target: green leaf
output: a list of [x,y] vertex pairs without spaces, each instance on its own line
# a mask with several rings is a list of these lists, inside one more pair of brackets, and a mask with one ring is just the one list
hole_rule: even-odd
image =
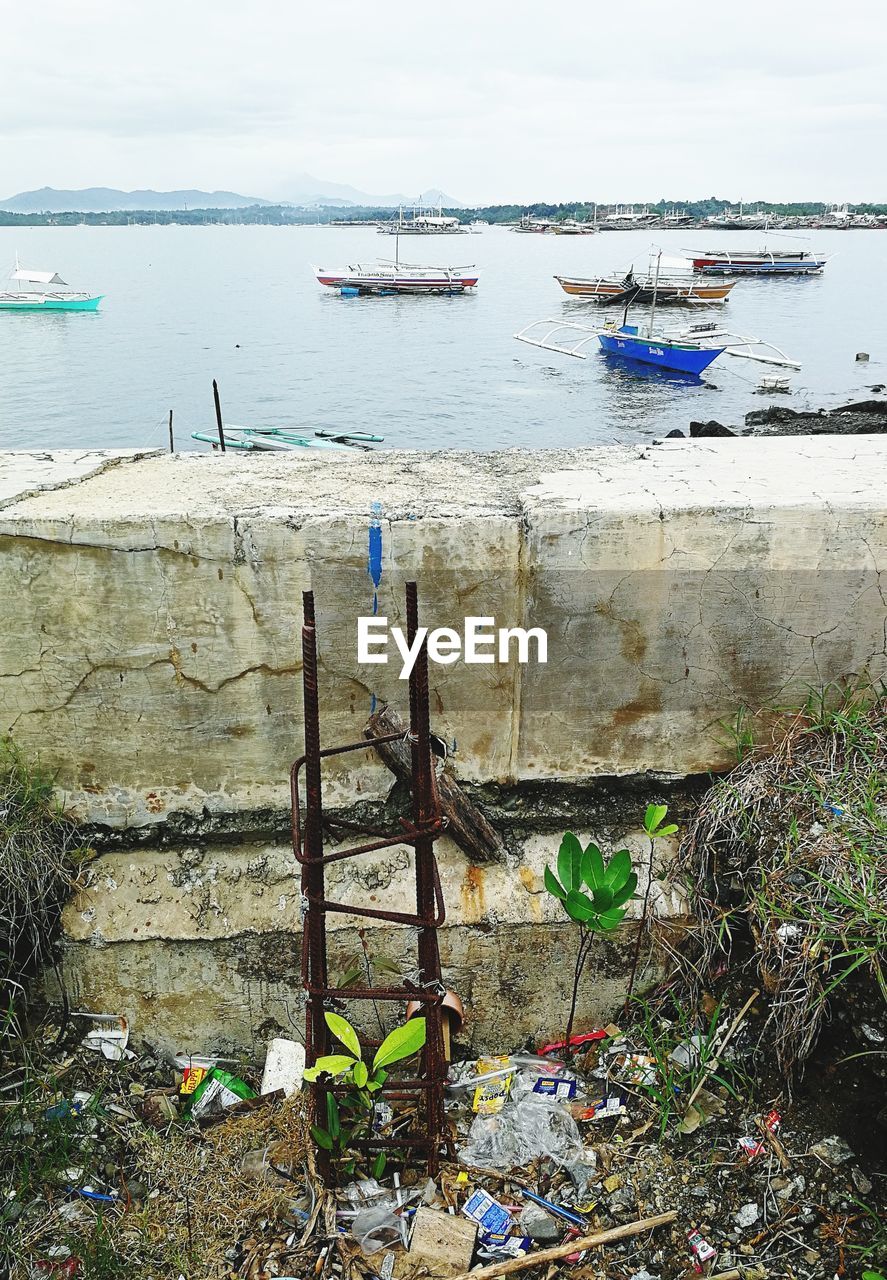
[[347,1160],[344,1166],[345,1173],[352,1176],[356,1170],[356,1158],[352,1158]]
[[317,1126],[311,1124],[310,1131],[312,1136],[316,1144],[323,1149],[330,1151],[333,1149],[334,1143],[331,1136],[328,1132]]
[[604,862],[600,849],[591,841],[583,853],[581,868],[582,879],[591,890],[601,886],[604,880]]
[[345,1055],[328,1055],[318,1059],[312,1067],[305,1069],[304,1078],[310,1082],[316,1081],[319,1075],[325,1072],[334,1077],[342,1074],[354,1066],[355,1061],[353,1057]]
[[334,1140],[338,1138],[340,1133],[340,1118],[338,1105],[336,1099],[332,1093],[326,1093],[327,1126],[330,1135]]
[[396,1028],[387,1036],[377,1051],[373,1061],[373,1070],[375,1074],[379,1067],[384,1067],[410,1056],[419,1050],[426,1043],[426,1021],[424,1017],[417,1017]]
[[561,883],[567,891],[578,889],[581,883],[582,846],[573,832],[566,832],[562,839],[557,860],[558,875]]
[[548,892],[562,901],[566,899],[566,893],[549,867],[546,866],[544,872],[544,884]]
[[343,970],[337,982],[337,987],[340,989],[346,988],[354,984],[356,980],[362,976],[364,969],[362,961],[360,956],[356,955],[348,958],[345,962]]
[[328,1027],[334,1036],[352,1053],[355,1058],[360,1058],[361,1052],[360,1044],[355,1030],[347,1020],[335,1013],[327,1012],[324,1016]]
[[363,1088],[367,1085],[368,1079],[368,1069],[365,1063],[359,1061],[355,1063],[353,1071],[353,1078],[355,1085],[359,1088]]
[[620,925],[626,913],[624,908],[619,909],[613,908],[605,912],[602,912],[598,917],[598,922],[600,926],[600,931],[605,932],[609,932],[614,930]]
[[626,849],[621,849],[614,854],[607,864],[604,882],[611,890],[616,891],[627,881],[632,872],[631,853]]
[[632,872],[623,886],[613,893],[612,907],[620,907],[630,899],[634,895],[637,888],[638,880],[636,873]]
[[572,920],[583,923],[595,916],[595,909],[590,899],[582,892],[572,889],[567,896],[565,907]]
[[607,886],[595,889],[592,894],[595,908],[598,912],[606,912],[613,904],[613,891]]
[[374,1178],[379,1179],[383,1175],[387,1162],[387,1154],[383,1151],[378,1153],[373,1163],[371,1172]]
[[667,805],[659,805],[651,804],[646,807],[644,822],[644,829],[648,835],[652,835],[656,830],[667,814]]
[[677,824],[668,824],[670,825],[657,829],[652,835],[656,838],[662,838],[672,835],[677,832],[678,829]]
[[374,970],[379,973],[384,973],[396,976],[400,976],[401,970],[401,966],[390,957],[384,955],[374,956],[372,962]]

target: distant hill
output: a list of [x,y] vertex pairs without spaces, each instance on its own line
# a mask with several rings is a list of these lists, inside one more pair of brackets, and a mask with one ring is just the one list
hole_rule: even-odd
[[38,190],[21,193],[0,202],[0,210],[24,213],[102,212],[136,210],[179,210],[187,208],[241,208],[272,203],[261,198],[245,196],[226,191],[179,190],[163,192],[148,190],[125,191],[99,187],[76,190],[61,190],[45,187]]
[[179,190],[170,191],[140,190],[126,191],[110,188],[96,187],[77,190],[63,190],[47,187],[14,195],[0,202],[0,211],[15,213],[66,213],[70,212],[101,213],[121,211],[171,211],[189,209],[237,209],[281,203],[303,206],[333,206],[393,207],[418,205],[435,206],[441,203],[448,208],[464,207],[461,203],[435,189],[412,195],[397,194],[373,195],[348,185],[325,182],[304,173],[280,183],[281,198],[277,201],[225,191]]
[[306,173],[300,173],[282,181],[278,185],[281,199],[286,202],[301,205],[384,207],[411,206],[415,204],[434,206],[441,204],[448,209],[465,207],[462,202],[456,200],[437,189],[430,189],[420,193],[371,194],[349,185],[329,182],[317,179]]

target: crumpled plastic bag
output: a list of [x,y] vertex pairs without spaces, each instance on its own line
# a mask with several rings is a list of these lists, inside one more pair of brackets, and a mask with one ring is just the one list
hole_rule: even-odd
[[498,1114],[490,1116],[476,1115],[469,1131],[466,1144],[459,1149],[459,1158],[464,1164],[503,1170],[528,1164],[538,1157],[547,1157],[569,1173],[578,1190],[584,1190],[596,1164],[594,1152],[585,1148],[575,1121],[567,1108],[559,1103],[532,1093],[510,1103]]

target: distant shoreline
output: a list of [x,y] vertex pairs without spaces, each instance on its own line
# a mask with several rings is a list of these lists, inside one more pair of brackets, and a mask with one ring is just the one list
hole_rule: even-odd
[[[589,230],[741,230],[745,231],[887,229],[887,203],[860,205],[838,210],[823,203],[764,205],[738,212],[730,222],[732,210],[724,201],[711,201],[662,203],[639,206],[607,206],[581,202],[565,204],[497,205],[471,209],[457,208],[442,210],[446,215],[457,218],[466,227],[476,219],[491,225],[510,226],[529,222],[534,230],[542,230],[542,223],[554,229],[565,223],[585,225]],[[371,227],[390,222],[398,210],[380,206],[319,206],[310,208],[267,204],[230,208],[205,208],[162,210],[19,212],[0,210],[0,227],[105,226],[226,225]],[[722,225],[712,223],[714,217],[720,218]],[[643,217],[633,211],[643,209]],[[620,217],[622,210],[632,212]]]

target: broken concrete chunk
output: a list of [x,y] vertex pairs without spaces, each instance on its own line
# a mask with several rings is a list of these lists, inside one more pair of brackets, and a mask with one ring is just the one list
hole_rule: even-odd
[[734,1216],[734,1220],[739,1228],[747,1228],[753,1225],[759,1218],[761,1211],[759,1205],[753,1202],[744,1205],[738,1210]]
[[821,1140],[811,1147],[809,1154],[817,1157],[833,1167],[837,1166],[853,1158],[855,1153],[839,1135],[834,1135]]

